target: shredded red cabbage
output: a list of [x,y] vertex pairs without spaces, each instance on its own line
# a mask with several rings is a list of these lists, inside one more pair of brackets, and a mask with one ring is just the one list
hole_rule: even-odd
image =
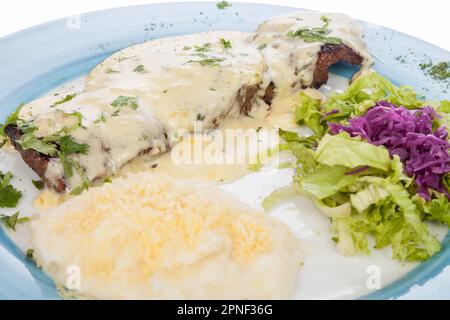
[[433,130],[433,120],[439,117],[433,108],[425,107],[414,112],[408,110],[402,106],[398,107],[391,103],[384,101],[380,101],[363,116],[349,119],[349,126],[345,126],[335,123],[328,123],[331,133],[336,134],[343,131],[347,132],[352,136],[360,136],[371,144],[385,146],[389,151],[391,156],[398,155],[403,163],[407,175],[415,178],[418,193],[426,200],[431,200],[430,188],[445,194],[450,198],[449,194],[442,184],[441,179],[444,175],[450,172],[450,158],[449,154],[450,144],[447,140],[447,131],[444,126]]

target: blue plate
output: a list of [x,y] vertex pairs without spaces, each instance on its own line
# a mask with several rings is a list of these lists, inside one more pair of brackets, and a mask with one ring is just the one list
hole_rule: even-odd
[[[253,31],[257,25],[267,18],[299,9],[276,6],[234,3],[232,7],[225,10],[218,10],[215,3],[172,3],[121,8],[84,14],[43,24],[0,39],[0,117],[3,121],[20,102],[28,102],[54,87],[73,78],[86,73],[110,54],[127,46],[155,38],[211,30],[228,30]],[[420,70],[419,63],[430,60],[435,61],[450,61],[449,52],[425,42],[395,31],[362,22],[366,32],[366,41],[376,61],[375,69],[398,84],[408,83],[429,99],[448,99],[448,85],[432,81]],[[0,299],[59,299],[53,282],[20,252],[4,233],[0,229]],[[449,235],[443,242],[443,250],[399,280],[376,292],[362,298],[373,299],[395,298],[404,294],[413,286],[422,284],[441,273],[444,267],[450,264]],[[419,298],[448,298],[450,294],[427,288],[416,290]],[[333,72],[343,75],[349,75],[354,71],[345,66],[333,67]],[[450,277],[445,278],[450,284]]]

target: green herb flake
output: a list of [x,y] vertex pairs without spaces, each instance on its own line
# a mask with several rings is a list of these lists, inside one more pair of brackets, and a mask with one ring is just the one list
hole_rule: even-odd
[[21,146],[23,150],[32,149],[40,153],[50,156],[55,156],[58,151],[56,145],[51,142],[42,141],[44,140],[37,138],[34,134],[35,128],[31,128],[23,134],[21,138],[17,141]]
[[26,258],[29,259],[33,259],[34,257],[34,249],[30,249],[32,248],[28,249],[27,248],[26,254]]
[[72,100],[74,97],[75,99],[76,93],[73,94],[71,94],[67,95],[63,98],[53,103],[52,107],[63,104],[67,102]]
[[198,113],[196,117],[196,120],[199,121],[203,121],[205,119],[205,115],[204,115],[200,113]]
[[264,43],[260,45],[256,48],[260,51],[264,50],[267,46],[267,45],[268,44]]
[[225,1],[221,1],[221,2],[216,3],[217,8],[220,10],[222,10],[232,6],[229,2]]
[[202,60],[190,60],[186,62],[189,63],[198,63],[202,66],[219,66],[221,61],[222,62],[225,60],[222,58],[206,58]]
[[12,114],[10,114],[6,121],[3,125],[0,125],[0,139],[2,139],[0,142],[0,148],[3,147],[8,140],[4,131],[7,126],[10,125],[15,125],[19,119],[19,115],[20,111],[24,104],[22,103],[21,103]]
[[230,40],[226,40],[223,38],[221,38],[220,41],[223,46],[225,49],[232,48],[232,45]]
[[75,188],[70,192],[70,195],[79,195],[85,190],[89,189],[89,185],[85,183],[82,184],[82,185]]
[[85,154],[87,153],[89,149],[89,145],[81,143],[76,142],[74,138],[70,135],[66,135],[60,139],[59,144],[61,152],[67,155],[76,153]]
[[133,70],[133,72],[142,73],[146,73],[144,65],[140,64],[142,65],[135,66],[137,67]]
[[10,181],[13,176],[11,172],[4,173],[0,172],[0,207],[5,208],[12,208],[16,207],[18,202],[22,196],[22,193],[14,188],[10,183]]
[[203,44],[203,46],[194,45],[194,48],[196,52],[206,52],[210,51],[211,47],[211,43],[207,43]]
[[28,217],[19,218],[19,212],[16,212],[16,213],[10,216],[8,216],[0,214],[0,222],[6,226],[8,228],[14,231],[16,230],[17,223],[18,224],[19,224],[27,222],[30,220]]
[[44,187],[44,182],[40,180],[32,180],[32,184],[37,188],[35,189],[42,190]]
[[435,64],[434,63],[430,61],[431,62],[423,63],[419,64],[419,66],[424,72],[426,74],[436,81],[447,81],[450,77],[450,61],[442,61]]
[[333,31],[328,29],[329,24],[331,19],[325,16],[322,16],[321,19],[325,24],[321,27],[314,27],[312,28],[308,27],[304,27],[300,28],[295,31],[290,31],[286,34],[290,37],[295,38],[299,38],[308,43],[316,42],[320,42],[328,44],[341,44],[342,42],[341,38],[327,36]]
[[120,95],[122,96],[117,97],[111,104],[111,106],[116,107],[122,107],[129,106],[131,109],[136,110],[138,107],[138,102],[136,97],[124,96]]
[[104,113],[102,112],[100,116],[97,120],[94,121],[94,124],[97,124],[106,122],[106,119]]
[[113,68],[110,68],[106,69],[105,73],[109,74],[114,73],[121,73],[119,71],[115,70],[111,69]]

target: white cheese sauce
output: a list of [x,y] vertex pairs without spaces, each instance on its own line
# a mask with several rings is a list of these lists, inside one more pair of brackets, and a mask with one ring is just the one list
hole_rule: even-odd
[[334,13],[325,13],[311,11],[303,12],[304,11],[285,14],[271,18],[261,24],[255,32],[254,41],[260,48],[268,67],[270,77],[280,91],[310,86],[313,81],[313,75],[319,53],[323,44],[319,42],[307,42],[302,37],[289,35],[299,30],[324,27],[327,20],[328,24],[325,36],[337,38],[344,44],[360,55],[363,59],[363,69],[371,66],[373,62],[363,39],[363,31],[357,22],[346,15]]
[[[260,127],[293,127],[292,117],[284,111],[290,110],[293,103],[292,95],[300,87],[311,84],[318,54],[323,43],[319,42],[309,43],[287,34],[303,27],[319,27],[324,24],[322,13],[310,12],[299,12],[273,18],[260,25],[255,33],[228,31],[215,31],[157,39],[124,49],[112,55],[99,65],[88,75],[84,88],[70,101],[58,103],[61,96],[50,95],[36,100],[24,106],[20,114],[21,118],[36,127],[35,136],[42,137],[57,133],[64,128],[73,127],[81,116],[81,125],[70,132],[77,142],[87,144],[90,150],[85,154],[75,154],[68,156],[82,167],[83,174],[76,170],[73,177],[65,180],[68,191],[81,185],[85,180],[101,182],[106,177],[117,175],[123,166],[143,153],[151,157],[172,148],[177,139],[172,139],[180,132],[193,132],[195,121],[201,121],[203,129],[217,128],[225,119],[242,118],[243,114],[251,113],[257,120],[248,122],[254,129]],[[364,66],[370,66],[371,60],[363,41],[361,29],[356,22],[346,16],[338,14],[327,14],[329,36],[337,37],[364,58]],[[65,176],[63,166],[58,158],[50,161],[46,173],[47,180],[52,181]],[[261,99],[270,83],[274,83],[276,96],[271,108]],[[262,118],[265,124],[258,123]],[[271,112],[272,116],[265,119]]]

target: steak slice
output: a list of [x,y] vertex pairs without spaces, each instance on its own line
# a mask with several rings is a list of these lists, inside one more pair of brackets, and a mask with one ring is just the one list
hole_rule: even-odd
[[20,153],[22,158],[27,165],[34,171],[35,171],[44,183],[58,192],[62,192],[65,190],[66,186],[65,182],[62,177],[55,180],[49,181],[46,177],[46,173],[48,164],[52,157],[39,153],[35,150],[31,149],[24,150],[18,142],[24,133],[15,125],[7,125],[4,131],[6,135],[10,140],[15,149]]
[[314,75],[313,79],[312,86],[317,89],[328,81],[329,76],[328,71],[329,67],[342,61],[355,65],[361,65],[363,61],[363,57],[362,57],[348,46],[344,45],[325,44],[321,48],[314,71]]

